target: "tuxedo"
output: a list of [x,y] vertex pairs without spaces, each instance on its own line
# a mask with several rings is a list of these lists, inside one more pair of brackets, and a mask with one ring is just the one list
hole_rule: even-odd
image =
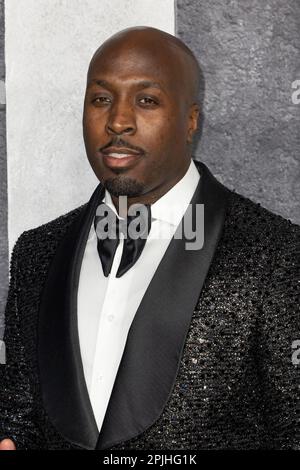
[[[78,285],[77,308],[77,318],[81,360],[90,400],[99,431],[101,429],[117,373],[124,351],[129,330],[138,308],[174,234],[188,208],[201,176],[195,164],[192,159],[184,175],[162,196],[151,204],[150,220],[148,215],[148,222],[151,227],[147,231],[147,238],[144,238],[145,244],[140,255],[133,265],[121,277],[117,276],[123,254],[128,254],[128,246],[124,245],[124,240],[122,232],[110,266],[110,275],[106,277],[106,256],[102,267],[101,252],[108,253],[103,246],[98,247],[97,227],[97,216],[92,224],[82,259]],[[105,189],[105,196],[98,208],[110,208],[112,220],[121,220],[109,192]],[[191,247],[196,248],[200,247],[203,222],[201,216],[198,216],[197,224],[198,230],[198,246],[195,242]],[[116,246],[114,240],[108,240],[109,245]],[[111,238],[116,235],[112,231]],[[123,201],[119,200],[119,206]],[[129,227],[131,222],[129,218]]]
[[22,234],[14,246],[10,267],[11,275],[6,311],[5,340],[8,364],[1,366],[1,438],[8,437],[14,439],[19,449],[250,449],[258,448],[299,449],[299,426],[297,411],[299,395],[298,370],[292,359],[292,345],[299,335],[299,227],[222,185],[202,162],[195,162],[201,176],[191,202],[194,211],[197,204],[204,204],[204,246],[198,250],[185,250],[185,237],[172,239],[150,283],[133,319],[102,427],[98,432],[85,381],[80,352],[77,324],[77,296],[80,268],[89,231],[96,208],[105,193],[100,182],[89,202],[54,220]]

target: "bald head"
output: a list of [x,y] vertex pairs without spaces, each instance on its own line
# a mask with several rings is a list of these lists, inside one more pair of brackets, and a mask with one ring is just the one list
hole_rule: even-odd
[[165,66],[170,68],[174,80],[177,78],[180,82],[180,88],[186,92],[187,104],[197,103],[201,104],[201,90],[203,86],[202,81],[202,73],[200,67],[196,58],[192,51],[178,38],[168,33],[153,27],[138,26],[125,29],[115,34],[106,40],[96,51],[91,60],[88,73],[88,77],[94,65],[97,61],[107,57],[112,60],[118,55],[122,54],[125,56],[137,48],[143,54],[147,54],[157,57],[165,57]]

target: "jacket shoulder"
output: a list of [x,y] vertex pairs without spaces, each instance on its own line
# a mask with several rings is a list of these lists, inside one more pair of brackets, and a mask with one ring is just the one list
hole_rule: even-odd
[[278,268],[284,264],[290,263],[292,270],[295,260],[299,259],[300,245],[300,226],[281,216],[272,212],[258,203],[234,191],[230,190],[223,230],[220,242],[220,250],[223,255],[236,257],[244,269],[252,263],[254,268],[266,273]]
[[51,245],[56,245],[63,236],[69,227],[82,212],[87,205],[86,203],[45,223],[31,229],[26,230],[20,234],[13,248],[12,257],[14,257],[15,253],[19,253],[25,250],[32,253],[37,252],[42,245],[47,245],[51,248]]
[[257,237],[262,234],[267,237],[273,235],[279,238],[285,235],[300,235],[300,226],[288,219],[271,211],[257,202],[230,189],[229,205],[228,203],[227,218],[229,223],[238,225],[249,232],[249,235],[253,234]]

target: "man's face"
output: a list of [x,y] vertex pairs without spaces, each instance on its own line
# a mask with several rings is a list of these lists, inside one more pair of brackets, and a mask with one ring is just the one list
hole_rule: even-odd
[[126,195],[133,198],[148,195],[148,200],[155,200],[173,186],[185,173],[190,162],[190,156],[188,150],[188,141],[191,142],[191,134],[196,128],[198,115],[194,112],[192,117],[185,89],[185,84],[181,83],[179,74],[180,64],[171,53],[167,55],[166,50],[151,50],[151,48],[127,47],[110,46],[100,52],[92,63],[88,76],[83,118],[83,131],[86,150],[89,161],[96,176],[113,196]]

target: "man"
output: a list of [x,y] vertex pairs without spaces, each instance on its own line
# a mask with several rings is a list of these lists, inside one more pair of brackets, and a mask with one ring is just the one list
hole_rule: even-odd
[[[292,361],[292,345],[299,335],[299,227],[222,185],[212,175],[206,165],[191,158],[191,147],[200,111],[199,96],[200,70],[192,53],[179,39],[153,28],[137,27],[125,30],[111,37],[94,54],[88,71],[83,120],[84,140],[89,161],[100,182],[88,203],[46,224],[23,233],[14,247],[11,262],[11,279],[6,311],[5,341],[7,350],[7,365],[2,367],[1,430],[2,448],[34,449],[299,449],[299,429],[296,412],[298,394],[297,369]],[[122,236],[111,243],[102,239],[97,226],[103,222],[103,206],[121,223],[136,204],[143,205],[149,225],[146,239],[135,242]],[[190,206],[194,216],[201,204],[204,208],[204,219],[195,232],[204,231],[204,243],[196,249],[187,249],[187,235],[176,236]],[[127,196],[127,207],[120,206],[121,197]]]

